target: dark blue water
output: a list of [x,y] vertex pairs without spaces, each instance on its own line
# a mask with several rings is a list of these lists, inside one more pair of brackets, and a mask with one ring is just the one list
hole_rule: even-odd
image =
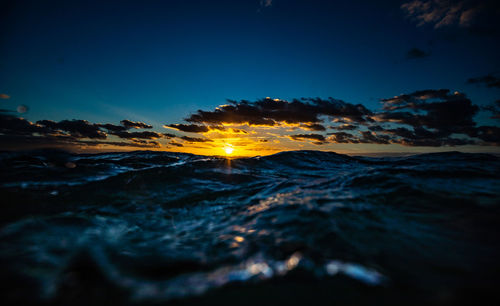
[[411,304],[446,305],[495,303],[500,282],[500,159],[492,155],[451,152],[404,157],[368,158],[313,151],[286,152],[270,156],[229,160],[181,153],[143,152],[78,155],[55,151],[0,154],[0,194],[2,205],[0,240],[0,264],[3,302],[15,304],[55,304],[59,305],[124,304],[247,304],[407,305]]

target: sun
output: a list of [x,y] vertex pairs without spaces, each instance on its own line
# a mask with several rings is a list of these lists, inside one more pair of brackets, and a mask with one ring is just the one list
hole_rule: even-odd
[[233,154],[231,153],[235,150],[231,147],[228,146],[224,148],[225,153],[228,155]]

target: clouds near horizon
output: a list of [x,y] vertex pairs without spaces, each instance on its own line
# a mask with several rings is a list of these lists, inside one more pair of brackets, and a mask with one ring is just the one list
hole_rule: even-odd
[[[268,149],[269,145],[279,149],[282,143],[295,144],[300,147],[305,143],[323,146],[330,144],[375,144],[380,145],[397,144],[405,146],[433,147],[469,145],[500,145],[500,128],[496,125],[478,125],[475,118],[479,112],[484,111],[493,113],[492,119],[500,119],[500,101],[493,105],[480,107],[476,105],[463,93],[446,89],[426,89],[381,99],[381,109],[376,111],[367,108],[361,104],[355,104],[332,98],[301,98],[290,101],[267,98],[251,101],[243,100],[239,101],[229,100],[227,104],[219,106],[211,110],[199,110],[187,116],[184,123],[169,123],[162,127],[182,132],[199,135],[204,137],[196,137],[171,133],[162,133],[152,130],[135,131],[142,129],[153,129],[150,124],[123,119],[119,125],[111,123],[93,123],[80,119],[55,121],[49,120],[40,120],[34,123],[14,115],[10,112],[0,112],[0,138],[6,142],[43,144],[45,139],[47,145],[96,146],[100,144],[148,148],[161,148],[163,138],[171,141],[165,142],[166,148],[188,148],[197,144],[208,148],[220,146],[228,142],[236,146],[247,146],[251,144],[256,148]],[[477,82],[489,84],[491,79],[478,78]]]

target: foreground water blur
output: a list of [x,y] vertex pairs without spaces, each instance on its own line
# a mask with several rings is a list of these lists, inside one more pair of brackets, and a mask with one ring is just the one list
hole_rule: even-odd
[[416,304],[449,305],[500,302],[497,290],[500,280],[500,159],[492,155],[451,152],[400,157],[371,158],[312,151],[285,152],[267,157],[228,159],[178,153],[140,152],[76,155],[58,151],[41,151],[26,153],[0,153],[0,196],[2,200],[0,239],[2,303],[74,305],[105,304],[272,304],[401,305]]

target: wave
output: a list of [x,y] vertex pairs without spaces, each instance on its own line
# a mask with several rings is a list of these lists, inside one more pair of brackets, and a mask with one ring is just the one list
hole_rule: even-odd
[[477,294],[494,295],[493,287],[499,281],[498,270],[500,215],[500,159],[494,155],[451,152],[380,158],[343,155],[331,152],[305,151],[282,152],[271,156],[231,159],[179,153],[145,151],[80,155],[57,151],[0,153],[0,195],[3,199],[0,236],[0,266],[8,294],[5,299],[12,302],[69,304],[77,298],[86,304],[112,300],[119,304],[148,303],[212,303],[257,302],[252,296],[266,296],[269,303],[336,302],[340,304],[370,304],[374,299],[381,298],[388,303],[401,304],[440,303],[445,291],[444,304],[455,304]]

